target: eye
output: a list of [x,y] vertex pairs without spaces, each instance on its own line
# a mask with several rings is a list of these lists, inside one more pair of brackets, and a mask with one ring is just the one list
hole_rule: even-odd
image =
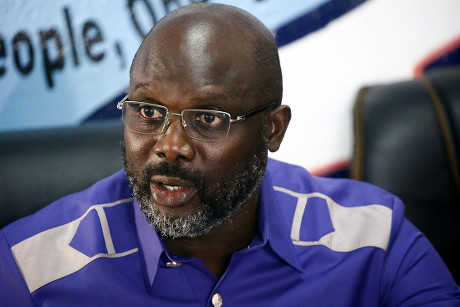
[[201,124],[208,126],[216,126],[220,125],[223,121],[223,116],[219,114],[211,113],[202,113],[204,112],[196,114],[196,115],[195,119]]
[[143,106],[139,106],[139,111],[141,116],[146,119],[155,119],[162,118],[163,116],[162,112],[157,108],[153,107],[155,106],[144,105]]

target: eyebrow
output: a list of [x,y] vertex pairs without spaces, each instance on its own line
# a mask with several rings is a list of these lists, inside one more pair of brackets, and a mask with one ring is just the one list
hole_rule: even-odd
[[[221,110],[227,110],[227,104],[230,100],[228,96],[223,93],[209,89],[201,89],[193,93],[193,96],[190,97],[189,100],[202,105],[198,108],[208,109]],[[144,81],[136,84],[133,88],[133,92],[147,88],[152,88],[152,83],[148,81]],[[151,103],[160,105],[165,106],[162,102],[155,99],[155,98],[150,97],[139,102]]]
[[[214,91],[206,90],[200,90],[202,91],[197,91],[194,95],[198,97],[195,99],[206,98],[212,98],[222,100],[228,100],[228,99],[227,95]],[[196,98],[191,98],[194,99]]]
[[203,92],[199,92],[190,98],[190,100],[195,101],[200,101],[204,99],[209,100],[207,99],[211,99],[215,101],[220,101],[225,102],[229,100],[227,96],[223,94],[214,92],[204,91]]
[[139,83],[135,85],[133,90],[136,90],[140,88],[146,88],[151,86],[152,85],[148,82],[143,82]]
[[200,91],[196,92],[193,96],[189,98],[189,101],[196,103],[198,108],[213,110],[225,111],[229,112],[229,104],[230,98],[226,95],[218,92],[203,90],[205,91]]

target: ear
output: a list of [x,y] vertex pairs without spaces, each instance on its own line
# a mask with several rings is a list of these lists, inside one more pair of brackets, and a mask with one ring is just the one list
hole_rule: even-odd
[[270,112],[267,121],[267,128],[265,131],[265,136],[268,141],[268,148],[272,153],[278,150],[283,139],[291,118],[291,110],[289,106],[285,105],[281,105],[274,110]]

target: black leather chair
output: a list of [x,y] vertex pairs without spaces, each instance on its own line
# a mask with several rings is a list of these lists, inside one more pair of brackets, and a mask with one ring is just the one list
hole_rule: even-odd
[[421,231],[425,233],[442,257],[458,282],[460,282],[460,118],[460,67],[429,72],[421,79],[382,85],[369,86],[360,90],[354,108],[354,136],[355,142],[351,173],[353,178],[373,183],[394,193],[402,199],[406,207],[406,215]]
[[123,136],[123,126],[120,120],[118,121],[71,127],[9,132],[0,133],[0,229],[11,222],[32,213],[63,196],[86,188],[101,179],[123,168],[120,142]]

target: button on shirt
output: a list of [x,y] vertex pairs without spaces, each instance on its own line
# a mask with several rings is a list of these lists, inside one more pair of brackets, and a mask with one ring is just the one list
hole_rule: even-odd
[[396,197],[373,186],[349,180],[315,178],[302,168],[269,159],[268,172],[263,181],[258,215],[258,233],[248,247],[234,253],[224,275],[219,280],[206,268],[200,259],[171,254],[166,249],[160,237],[146,221],[125,180],[125,172],[120,172],[103,180],[87,190],[66,197],[35,214],[6,227],[0,232],[0,299],[5,306],[262,306],[398,306],[403,304],[439,306],[459,306],[460,302],[458,288],[444,265],[425,237],[403,218],[403,206]]
[[223,302],[222,303],[222,298],[220,294],[218,293],[217,293],[213,295],[212,299],[212,303],[214,307],[221,307]]

